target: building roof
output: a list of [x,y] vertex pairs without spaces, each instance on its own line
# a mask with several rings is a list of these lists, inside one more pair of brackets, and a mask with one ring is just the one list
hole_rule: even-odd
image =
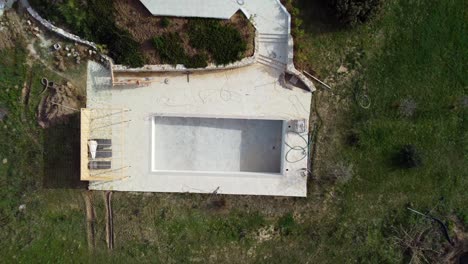
[[165,0],[140,0],[147,9],[155,16],[167,16],[190,17],[200,17],[224,19],[228,19],[233,15],[241,8],[243,1],[229,0],[173,0],[169,1]]

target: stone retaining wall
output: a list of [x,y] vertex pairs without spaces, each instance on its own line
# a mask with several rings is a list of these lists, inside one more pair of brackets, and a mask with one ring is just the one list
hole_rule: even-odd
[[97,46],[95,43],[85,40],[81,39],[80,37],[73,34],[69,33],[62,29],[55,26],[48,21],[42,18],[32,7],[28,7],[27,10],[30,15],[41,24],[48,29],[53,32],[61,36],[62,37],[81,44],[91,47],[96,50],[97,50]]

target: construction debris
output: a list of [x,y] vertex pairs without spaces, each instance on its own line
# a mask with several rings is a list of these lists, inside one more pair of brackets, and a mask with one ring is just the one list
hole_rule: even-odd
[[348,73],[348,68],[346,68],[346,67],[342,65],[338,68],[337,73],[341,74]]
[[112,192],[111,191],[107,191],[104,195],[105,204],[106,212],[106,240],[108,248],[111,250],[114,248],[114,239],[113,220],[113,216],[111,200],[112,196]]

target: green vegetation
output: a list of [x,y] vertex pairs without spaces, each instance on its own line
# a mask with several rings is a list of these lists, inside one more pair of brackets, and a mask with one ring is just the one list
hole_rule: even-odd
[[175,65],[180,63],[184,65],[188,68],[203,68],[207,66],[207,62],[208,58],[204,53],[193,55],[195,56],[190,57],[186,52],[182,45],[182,39],[178,33],[170,32],[172,33],[166,33],[163,35],[153,38],[152,41],[154,47],[158,52],[162,63],[166,63]]
[[[318,254],[317,262],[335,262],[347,258],[350,262],[371,263],[396,263],[409,261],[408,257],[421,253],[394,242],[406,237],[401,229],[408,232],[431,226],[428,222],[410,214],[405,208],[409,204],[424,211],[430,211],[448,222],[460,220],[455,215],[466,216],[468,195],[467,162],[467,106],[462,104],[466,97],[467,82],[462,78],[466,73],[466,61],[460,59],[460,54],[466,54],[467,31],[463,24],[462,0],[424,2],[397,0],[384,4],[381,16],[368,24],[345,30],[339,28],[327,18],[314,15],[312,8],[322,4],[302,1],[305,35],[295,41],[300,43],[298,62],[303,67],[333,84],[335,96],[325,92],[318,92],[315,98],[330,107],[345,108],[327,119],[326,128],[318,132],[327,134],[319,144],[328,151],[322,158],[330,161],[317,164],[317,174],[324,186],[329,186],[327,176],[336,170],[336,161],[352,165],[354,177],[349,182],[334,189],[337,198],[327,216],[328,220],[317,227],[322,234],[321,245],[329,250]],[[428,241],[440,234],[439,228],[433,225],[425,239],[416,242],[437,250],[444,249],[448,243],[442,239]],[[371,100],[370,109],[363,109],[358,103],[365,93]],[[394,163],[395,152],[403,156],[402,168],[395,168]],[[349,74],[340,75],[335,72],[342,64],[348,68]],[[441,255],[424,252],[434,262],[439,262]],[[315,109],[324,119],[326,114],[321,107]],[[411,145],[410,149],[401,147]]]
[[241,59],[247,48],[247,45],[245,41],[241,36],[238,30],[229,25],[222,25],[219,21],[210,19],[198,19],[190,21],[190,27],[189,32],[190,43],[194,48],[206,51],[211,55],[215,63],[219,65],[222,65],[234,62]]
[[[72,254],[78,261],[87,259],[86,244],[86,238],[82,231],[84,227],[82,210],[80,201],[76,199],[78,192],[69,190],[44,190],[47,180],[44,173],[52,164],[59,165],[61,162],[45,160],[44,153],[60,153],[69,147],[69,137],[65,140],[56,139],[50,140],[51,147],[43,143],[49,133],[53,133],[54,129],[41,129],[37,124],[35,113],[41,97],[42,86],[39,80],[44,76],[59,83],[62,79],[39,64],[34,64],[30,67],[26,63],[26,51],[23,43],[19,43],[14,49],[0,50],[0,106],[8,109],[8,116],[0,124],[0,182],[0,254],[4,262],[67,262]],[[22,98],[23,85],[30,86],[29,100],[26,104]],[[22,204],[27,206],[23,209],[19,209]],[[64,178],[66,174],[60,174],[60,178]],[[65,133],[62,137],[69,136]]]
[[181,36],[176,32],[166,33],[160,36],[154,37],[152,41],[153,45],[157,51],[163,63],[176,64],[183,64],[188,68],[203,68],[207,66],[210,56],[217,65],[222,65],[234,62],[241,59],[247,48],[246,42],[241,36],[238,30],[229,25],[223,25],[219,20],[205,19],[197,19],[190,21],[188,35],[190,44],[193,48],[197,49],[197,53],[193,56],[189,56],[184,48],[184,42]]
[[134,67],[141,67],[144,63],[143,56],[139,48],[139,44],[133,39],[130,33],[117,27],[114,20],[113,0],[94,0],[82,1],[74,0],[56,1],[52,2],[47,0],[30,0],[33,7],[44,17],[56,24],[67,27],[73,33],[99,44],[104,44],[109,51],[109,55],[119,64],[128,65]]
[[167,33],[161,36],[154,37],[152,41],[153,45],[158,52],[162,62],[172,64],[185,63],[187,60],[187,55],[182,45],[182,40],[178,33],[174,32],[170,32],[172,33]]
[[[144,66],[145,60],[140,49],[140,45],[127,30],[116,27],[112,0],[68,0],[51,2],[47,0],[31,0],[32,6],[43,16],[57,25],[66,27],[73,33],[103,46],[103,50],[107,50],[116,63],[136,67]],[[198,51],[192,56],[188,55],[185,49],[183,39],[179,36],[179,32],[170,32],[153,38],[152,42],[158,52],[163,63],[176,64],[183,64],[189,68],[201,68],[206,67],[210,58],[218,65],[224,65],[241,59],[247,49],[247,44],[237,29],[230,25],[226,25],[217,20],[209,19],[198,19],[190,22],[188,36],[190,45]],[[165,16],[160,22],[160,27],[167,28],[171,26],[171,21]]]
[[161,22],[161,27],[166,28],[170,26],[171,22],[169,19],[170,18],[164,17],[162,18],[160,24]]

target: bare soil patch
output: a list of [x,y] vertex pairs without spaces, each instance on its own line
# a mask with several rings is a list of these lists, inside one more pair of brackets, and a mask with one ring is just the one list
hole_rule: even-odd
[[21,35],[22,31],[21,21],[16,12],[9,11],[5,12],[3,17],[0,17],[0,50],[14,47],[17,40]]
[[[115,22],[117,26],[130,32],[133,37],[140,45],[147,64],[162,64],[157,52],[151,43],[151,39],[156,36],[171,32],[178,32],[183,42],[183,46],[187,54],[190,56],[197,54],[197,50],[191,47],[189,43],[189,38],[187,32],[188,28],[189,18],[166,17],[157,17],[152,15],[139,1],[121,0],[115,0],[114,5],[116,11],[115,18]],[[254,46],[255,30],[249,20],[240,11],[228,20],[222,21],[222,23],[231,25],[237,29],[248,45],[244,57],[252,56],[254,52]],[[163,26],[163,19],[169,22],[167,26]]]
[[76,112],[80,107],[79,100],[75,94],[73,85],[69,82],[66,82],[62,84],[57,84],[49,85],[47,89],[43,92],[47,93],[42,99],[38,107],[38,122],[41,127],[45,128],[57,123],[59,123],[67,120],[68,116],[69,116]]

